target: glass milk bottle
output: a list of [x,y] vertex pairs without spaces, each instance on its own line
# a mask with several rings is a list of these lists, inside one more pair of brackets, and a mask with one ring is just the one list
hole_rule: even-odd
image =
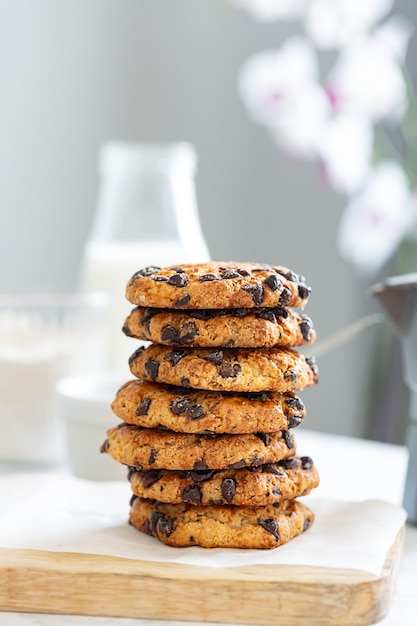
[[194,181],[196,157],[193,145],[186,143],[158,144],[141,144],[117,142],[108,142],[102,148],[99,155],[99,168],[100,180],[97,206],[91,233],[86,245],[81,265],[80,286],[82,291],[104,291],[109,294],[107,371],[128,372],[128,359],[139,344],[134,339],[125,337],[121,330],[124,321],[132,307],[125,298],[125,288],[129,279],[137,270],[149,265],[161,266],[209,260],[209,252],[201,229],[197,206]]

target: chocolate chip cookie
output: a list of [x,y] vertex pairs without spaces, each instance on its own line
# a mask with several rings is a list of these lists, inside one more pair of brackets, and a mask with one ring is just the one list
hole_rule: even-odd
[[139,347],[129,359],[130,368],[133,375],[144,380],[149,380],[198,389],[246,392],[275,391],[279,392],[296,391],[313,385],[318,382],[318,369],[314,358],[305,356],[298,352],[289,348],[253,349],[230,349],[190,348],[172,349],[166,346],[152,344],[147,348]]
[[251,263],[213,262],[199,264],[184,264],[180,267],[174,266],[164,268],[154,267],[146,267],[136,272],[129,281],[126,288],[126,297],[133,305],[161,308],[211,309],[234,308],[281,307],[289,306],[304,307],[312,290],[305,283],[305,278],[285,267]]
[[101,452],[106,452],[120,463],[139,469],[157,469],[190,470],[240,468],[245,466],[272,463],[293,456],[296,450],[296,439],[290,431],[282,431],[275,433],[264,433],[233,435],[197,435],[147,429],[124,423],[107,431],[107,438],[101,447]]
[[268,348],[278,346],[290,347],[311,344],[316,340],[316,334],[311,319],[305,315],[301,315],[288,308],[279,307],[255,309],[223,309],[189,310],[185,311],[144,307],[136,307],[128,317],[123,326],[123,332],[128,336],[160,344],[175,346],[224,347]]
[[198,506],[190,504],[170,504],[134,497],[131,504],[130,523],[143,532],[158,538],[163,543],[175,547],[198,546],[206,548],[219,548],[270,549],[285,543],[308,529],[314,521],[314,515],[308,507],[297,500],[289,500],[276,504],[252,508],[235,506]]
[[258,432],[275,432],[296,427],[303,421],[306,413],[304,403],[292,392],[281,394],[274,392],[240,393],[200,391],[166,385],[162,383],[144,382],[136,379],[126,383],[119,389],[111,406],[114,413],[125,422],[147,428],[165,428],[175,432],[215,434],[238,434]]
[[215,505],[262,506],[306,495],[319,484],[319,476],[311,458],[294,456],[276,463],[240,469],[214,470],[193,470],[185,471],[157,470],[137,471],[133,467],[129,473],[133,493],[141,497],[176,504],[184,502],[196,505]]

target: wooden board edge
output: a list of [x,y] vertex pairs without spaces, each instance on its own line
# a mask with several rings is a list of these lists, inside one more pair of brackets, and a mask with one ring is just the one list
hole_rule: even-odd
[[381,620],[388,612],[393,598],[405,533],[402,528],[388,553],[380,577],[358,570],[345,570],[291,566],[257,566],[234,568],[205,568],[167,563],[159,563],[101,556],[21,550],[0,549],[0,609],[10,611],[94,615],[114,617],[153,618],[186,621],[193,620],[232,623],[273,624],[277,626],[340,625],[366,626]]

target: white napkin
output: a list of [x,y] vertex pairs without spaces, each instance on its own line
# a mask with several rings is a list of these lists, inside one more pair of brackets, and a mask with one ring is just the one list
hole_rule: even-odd
[[406,518],[405,512],[401,507],[379,500],[347,502],[308,496],[302,499],[315,512],[315,522],[309,530],[283,546],[272,550],[243,550],[188,548],[171,548],[129,526],[127,522],[131,492],[129,482],[89,482],[65,475],[26,474],[0,477],[0,547],[96,554],[142,560],[188,564],[204,567],[229,567],[256,564],[285,564],[357,569],[379,576],[387,554]]

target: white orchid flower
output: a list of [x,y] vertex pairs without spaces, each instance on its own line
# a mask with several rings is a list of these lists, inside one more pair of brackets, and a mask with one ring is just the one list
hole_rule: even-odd
[[349,115],[338,115],[328,121],[324,126],[320,141],[317,146],[318,156],[322,163],[326,182],[337,191],[350,195],[356,192],[361,188],[370,169],[372,152],[373,137],[372,126],[366,118]]
[[325,49],[338,48],[347,44],[354,38],[366,32],[375,25],[390,12],[395,0],[310,0],[305,12],[305,25],[306,33],[318,48]]
[[400,118],[404,113],[408,104],[406,83],[401,65],[404,58],[411,30],[406,20],[393,19],[385,24],[383,28],[377,30],[371,35],[357,39],[343,49],[336,63],[326,81],[326,88],[334,110],[354,113],[368,117],[375,122],[379,121],[385,118]]
[[371,173],[362,191],[350,200],[344,212],[340,225],[338,236],[338,244],[341,255],[358,270],[364,274],[370,275],[377,272],[389,259],[393,254],[404,236],[410,228],[416,225],[416,200],[411,191],[404,171],[399,164],[393,161],[385,161],[378,164]]
[[234,5],[248,12],[252,18],[262,22],[268,22],[276,20],[291,21],[301,17],[306,6],[307,0],[232,0]]
[[318,71],[317,59],[313,49],[304,38],[294,37],[287,40],[278,50],[261,52],[248,59],[242,67],[238,79],[239,92],[252,118],[271,130],[277,142],[287,149],[296,154],[308,157],[314,155],[325,121],[330,112],[330,108],[326,93],[317,81]]

